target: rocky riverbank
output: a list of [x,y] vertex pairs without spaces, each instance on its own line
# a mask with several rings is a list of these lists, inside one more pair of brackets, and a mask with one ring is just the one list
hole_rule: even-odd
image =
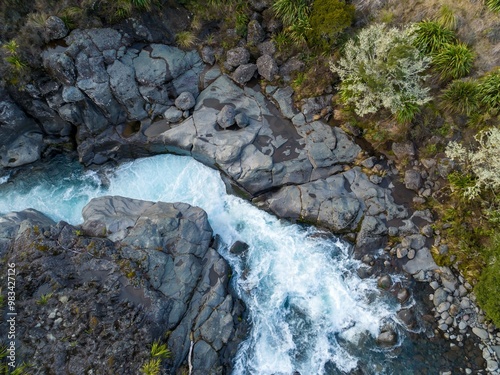
[[[81,162],[86,165],[99,164],[167,152],[190,155],[224,174],[234,192],[245,196],[259,206],[287,219],[315,224],[343,235],[354,243],[354,255],[366,265],[359,270],[362,277],[381,276],[380,287],[395,292],[403,305],[412,293],[403,285],[394,284],[384,275],[403,269],[416,280],[430,283],[438,326],[457,348],[462,348],[464,340],[472,340],[471,331],[483,341],[486,366],[493,374],[498,367],[498,334],[493,327],[484,327],[468,286],[449,269],[436,266],[431,254],[432,246],[445,250],[432,226],[433,219],[429,210],[411,210],[410,202],[418,202],[439,188],[439,177],[445,175],[447,167],[431,162],[406,171],[403,186],[397,181],[400,172],[392,161],[367,155],[344,131],[325,122],[329,97],[305,101],[300,111],[293,105],[293,89],[268,85],[262,89],[251,80],[258,75],[268,80],[287,72],[282,65],[280,71],[267,49],[253,62],[250,52],[241,46],[226,52],[225,74],[214,64],[213,51],[204,48],[201,56],[195,51],[186,52],[155,39],[144,25],[132,24],[129,30],[101,29],[75,30],[55,49],[47,50],[43,57],[47,75],[12,96],[3,91],[0,106],[0,164],[6,171],[75,145]],[[148,243],[148,228],[127,229],[133,224],[162,214],[145,203],[124,203],[126,210],[117,209],[114,203],[106,202],[104,212],[95,207],[88,208],[82,237],[75,234],[78,229],[50,222],[33,213],[47,229],[36,236],[33,223],[25,224],[31,241],[42,241],[41,246],[58,247],[60,232],[49,228],[60,226],[75,232],[63,245],[71,252],[81,250],[67,244],[84,240],[86,235],[100,236],[105,233],[115,242],[104,242],[114,248],[120,243],[119,259],[137,263],[139,259],[120,249],[132,246],[149,249],[144,256],[157,256],[156,247],[163,247],[165,242]],[[167,301],[177,320],[165,321],[173,331],[168,342],[176,355],[172,367],[185,364],[189,341],[187,332],[196,332],[197,308],[189,309],[189,322],[179,323],[182,306],[195,303],[188,297],[200,286],[190,285],[183,299]],[[221,355],[223,349],[238,329],[234,319],[244,310],[240,307],[233,311],[233,299],[224,316],[212,324],[227,324],[229,333],[225,341],[201,340],[196,352],[208,356],[210,366],[228,366],[230,355]],[[411,308],[402,308],[401,319],[412,330],[426,314]],[[16,240],[24,219],[13,217],[6,241],[16,248]],[[393,145],[395,157],[412,157],[412,145]],[[202,259],[209,254],[215,264],[221,261],[209,247],[209,238],[203,244],[204,252],[193,256]],[[145,274],[156,294],[161,292],[161,282]],[[479,363],[465,362],[461,369],[478,372]],[[221,286],[227,287],[227,265],[221,266]],[[159,335],[150,332],[137,348]],[[40,286],[28,288],[36,298]],[[166,211],[190,209],[165,206]],[[110,258],[113,250],[103,250],[105,258]],[[408,200],[411,189],[419,195]],[[127,272],[136,272],[137,264],[129,267]],[[383,333],[381,340],[390,339],[391,334]],[[202,266],[196,273],[209,272]],[[202,291],[213,286],[209,281]],[[110,265],[115,273],[119,266]]]

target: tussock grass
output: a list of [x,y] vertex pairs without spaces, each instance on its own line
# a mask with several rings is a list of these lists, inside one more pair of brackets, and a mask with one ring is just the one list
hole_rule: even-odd
[[468,75],[472,68],[475,55],[466,45],[462,43],[456,44],[446,44],[433,58],[433,64],[443,80],[463,78]]

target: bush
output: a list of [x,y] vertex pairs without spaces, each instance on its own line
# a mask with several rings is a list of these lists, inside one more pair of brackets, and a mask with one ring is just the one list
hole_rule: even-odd
[[479,305],[498,328],[500,325],[500,243],[500,234],[496,233],[490,240],[491,243],[489,247],[484,250],[489,260],[486,266],[483,270],[477,284],[474,289],[477,299]]
[[341,80],[340,91],[341,99],[347,104],[352,104],[356,113],[361,116],[375,112],[382,108],[389,109],[394,116],[399,113],[399,117],[406,122],[411,116],[411,112],[415,113],[416,108],[431,100],[428,94],[429,89],[422,87],[421,83],[426,77],[421,74],[429,66],[430,58],[424,57],[414,45],[416,36],[415,29],[411,27],[400,30],[396,28],[387,29],[384,24],[375,24],[361,31],[356,39],[347,42],[344,55],[337,64],[330,63],[331,70],[338,74]]
[[307,35],[309,44],[312,46],[318,46],[323,49],[330,47],[333,43],[335,38],[343,31],[350,26],[354,18],[355,9],[353,5],[347,4],[343,1],[339,0],[315,0],[312,9],[309,19],[310,26],[311,28]]
[[461,78],[469,74],[473,64],[474,58],[474,54],[464,43],[459,43],[457,44],[446,44],[433,58],[433,64],[443,80]]
[[430,55],[437,53],[447,44],[452,44],[456,42],[456,37],[453,31],[443,26],[439,22],[425,20],[416,24],[416,32],[415,45],[424,53]]
[[449,110],[454,113],[463,114],[469,116],[475,113],[479,110],[479,86],[477,82],[472,80],[456,80],[451,82],[443,92],[442,97],[445,109]]
[[457,160],[463,167],[466,172],[476,176],[475,183],[464,190],[464,196],[470,199],[476,198],[483,190],[488,189],[495,191],[500,191],[500,173],[498,173],[498,166],[500,166],[500,129],[496,128],[492,128],[489,130],[480,132],[473,138],[478,142],[479,146],[477,150],[473,151],[465,149],[462,145],[454,141],[449,143],[446,149],[446,153],[447,157]]

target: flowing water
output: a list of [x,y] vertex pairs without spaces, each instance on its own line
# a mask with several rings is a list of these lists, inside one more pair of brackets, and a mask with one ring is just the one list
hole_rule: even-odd
[[247,256],[242,259],[231,254],[223,244],[219,250],[230,263],[234,275],[232,279],[240,296],[247,305],[252,328],[236,356],[234,374],[291,374],[297,371],[303,375],[352,373],[356,368],[367,374],[410,374],[423,363],[413,359],[411,340],[405,340],[398,350],[398,360],[393,351],[380,349],[374,341],[383,323],[398,327],[395,319],[396,305],[390,296],[380,294],[373,279],[360,279],[355,271],[359,264],[349,257],[349,247],[337,239],[314,228],[290,224],[258,209],[242,199],[228,194],[218,173],[187,157],[163,155],[125,163],[113,170],[85,171],[76,163],[60,156],[49,165],[33,168],[14,177],[0,179],[0,213],[22,210],[29,207],[39,210],[55,220],[64,220],[75,225],[82,223],[81,210],[90,199],[104,195],[116,195],[153,201],[184,202],[203,208],[207,213],[213,230],[227,245],[239,240],[250,245]]

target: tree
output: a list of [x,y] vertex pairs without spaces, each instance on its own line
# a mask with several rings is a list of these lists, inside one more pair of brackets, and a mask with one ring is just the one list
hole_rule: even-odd
[[411,120],[418,111],[420,106],[432,99],[428,94],[429,89],[422,86],[422,81],[427,77],[422,74],[429,65],[431,59],[422,55],[420,51],[413,45],[416,35],[414,26],[407,27],[401,30],[396,28],[387,29],[384,24],[375,24],[361,31],[357,38],[347,42],[344,55],[337,63],[330,63],[331,70],[337,73],[341,79],[340,92],[341,99],[347,104],[352,104],[356,113],[361,116],[376,112],[383,107],[403,120]]
[[497,191],[500,189],[500,175],[499,171],[500,161],[500,129],[496,128],[492,128],[488,130],[479,132],[474,138],[478,142],[479,148],[474,151],[468,150],[462,145],[453,141],[449,143],[446,149],[446,156],[457,161],[464,167],[465,171],[473,175],[475,178],[472,185],[465,188],[464,192],[464,196],[470,199],[476,198],[485,187]]

